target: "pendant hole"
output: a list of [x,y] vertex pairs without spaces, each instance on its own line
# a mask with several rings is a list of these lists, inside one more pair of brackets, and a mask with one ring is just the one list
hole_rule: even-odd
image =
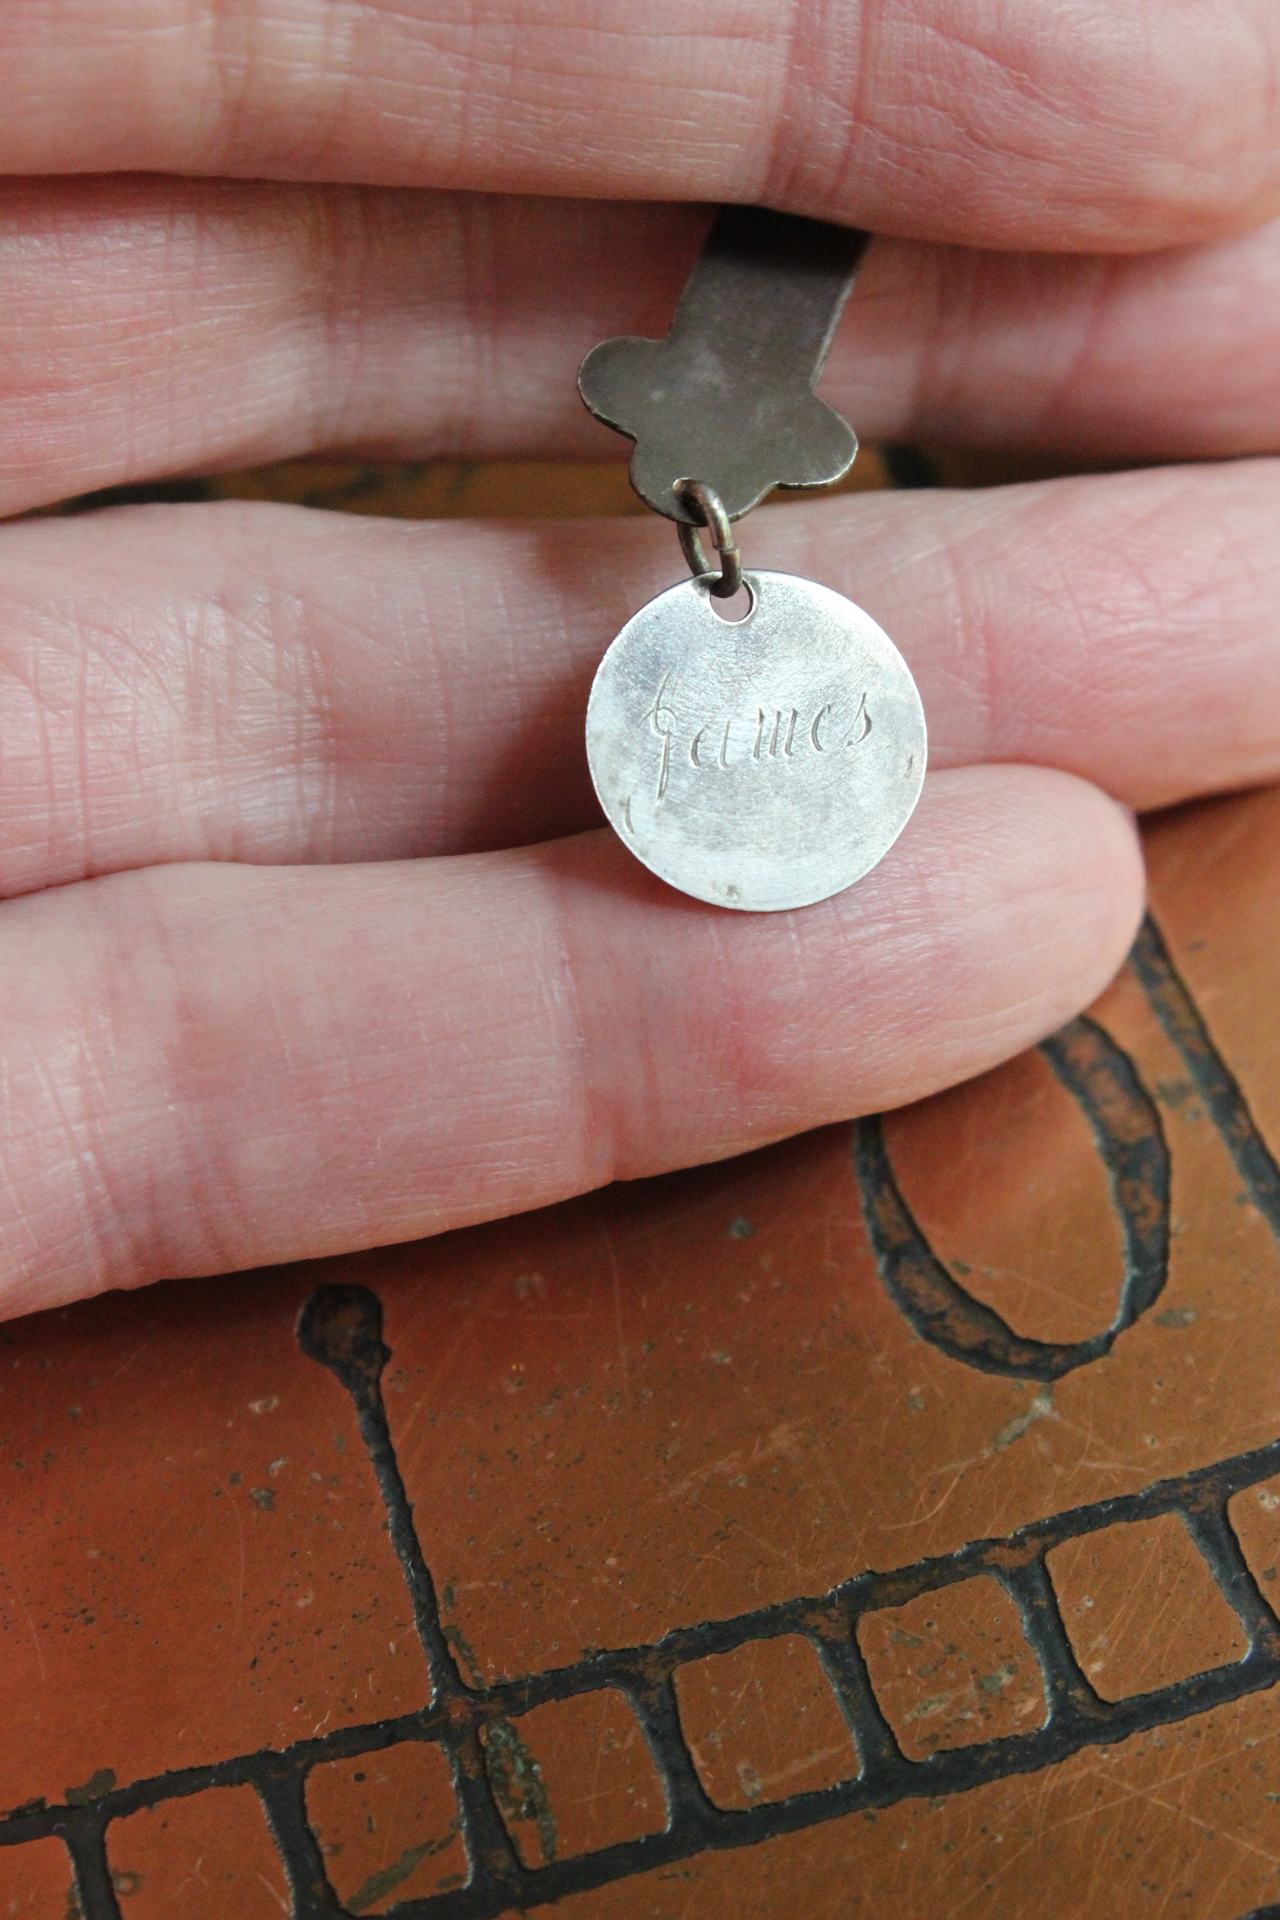
[[754,607],[755,597],[750,585],[744,581],[738,592],[727,598],[719,598],[709,594],[711,606],[720,619],[727,624],[740,624],[749,617]]

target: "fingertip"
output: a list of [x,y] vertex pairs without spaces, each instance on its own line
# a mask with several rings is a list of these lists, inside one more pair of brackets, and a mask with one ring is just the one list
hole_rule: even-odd
[[1101,791],[1071,774],[1014,765],[971,767],[929,776],[917,813],[879,868],[846,892],[799,912],[753,915],[699,906],[643,873],[610,836],[585,836],[554,855],[561,877],[572,877],[572,946],[598,1125],[612,1142],[610,1172],[628,1178],[687,1160],[723,1157],[784,1134],[908,1102],[986,1070],[1040,1040],[1093,1001],[1121,966],[1140,922],[1144,898],[1143,862],[1132,817]]
[[1145,906],[1145,870],[1135,815],[1097,787],[1073,774],[1039,766],[999,765],[957,769],[932,776],[929,804],[916,841],[903,848],[904,864],[910,859],[919,905],[933,915],[938,933],[933,984],[951,1002],[953,1017],[932,1056],[922,1049],[914,1059],[908,1099],[982,1070],[1039,1040],[1095,1000],[1121,967],[1137,933]]

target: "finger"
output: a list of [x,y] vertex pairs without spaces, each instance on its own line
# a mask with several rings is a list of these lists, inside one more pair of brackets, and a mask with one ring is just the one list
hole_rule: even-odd
[[[576,393],[576,365],[593,343],[620,332],[663,335],[707,224],[706,209],[162,180],[11,182],[0,218],[0,383],[0,513],[127,481],[334,450],[390,456],[621,456],[625,443],[589,418]],[[1280,225],[1201,249],[1127,259],[1006,255],[881,240],[870,251],[829,361],[822,390],[867,439],[923,438],[1147,458],[1212,456],[1280,448]]]
[[[150,862],[212,859],[272,863],[380,860],[529,843],[597,821],[582,739],[589,682],[607,645],[633,611],[683,571],[669,527],[661,522],[412,524],[231,504],[138,510],[12,526],[0,535],[0,889],[9,894]],[[1139,808],[1280,775],[1279,462],[1256,462],[1077,479],[967,494],[879,494],[761,510],[742,529],[748,563],[816,577],[863,604],[903,648],[922,689],[935,767],[1014,759],[1073,771]]]
[[390,1242],[538,1205],[618,1179],[723,1156],[832,1119],[912,1098],[1011,1056],[1089,1001],[1122,960],[1141,910],[1141,862],[1128,819],[1097,791],[1060,775],[1028,769],[976,769],[934,777],[914,821],[879,869],[849,893],[802,913],[750,917],[703,908],[656,882],[605,832],[510,855],[325,871],[182,867],[93,882],[13,903],[0,926],[0,1024],[3,1311],[20,1313],[86,1292]]
[[648,0],[548,8],[522,0],[479,17],[459,0],[433,6],[305,0],[293,5],[138,0],[123,21],[118,0],[35,0],[0,14],[0,69],[6,74],[7,110],[0,132],[0,170],[18,173],[158,171],[646,198],[764,201],[881,230],[999,246],[1131,248],[1170,244],[1259,220],[1280,209],[1277,73],[1280,25],[1272,0],[1224,0],[1212,9],[1180,0],[1126,0],[1070,11],[1026,0],[955,7],[942,0],[829,7],[807,0],[787,9],[717,0],[692,15]]

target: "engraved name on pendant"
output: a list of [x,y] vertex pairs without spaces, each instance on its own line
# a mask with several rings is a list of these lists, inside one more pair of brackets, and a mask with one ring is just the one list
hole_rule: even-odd
[[906,824],[919,796],[928,752],[923,711],[910,671],[891,641],[865,612],[832,590],[796,576],[755,571],[746,576],[752,604],[744,619],[729,623],[715,611],[706,580],[690,578],[655,598],[631,619],[608,650],[596,675],[588,707],[587,748],[594,784],[610,821],[636,856],[658,876],[698,899],[742,910],[769,911],[812,904],[848,887],[878,863]]

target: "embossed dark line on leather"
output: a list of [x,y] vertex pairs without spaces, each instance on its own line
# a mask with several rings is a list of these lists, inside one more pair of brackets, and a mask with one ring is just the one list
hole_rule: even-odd
[[327,1879],[319,1844],[307,1821],[305,1797],[306,1769],[272,1756],[257,1769],[252,1783],[257,1789],[266,1820],[286,1872],[292,1904],[291,1920],[337,1920],[344,1911]]
[[856,1620],[833,1618],[825,1632],[821,1628],[810,1637],[855,1743],[860,1761],[860,1778],[891,1777],[901,1765],[908,1764],[892,1727],[883,1712],[872,1687],[866,1662],[856,1636]]
[[1132,1060],[1099,1024],[1082,1015],[1044,1040],[1038,1048],[1062,1086],[1075,1098],[1089,1124],[1104,1167],[1124,1234],[1126,1273],[1108,1344],[1153,1304],[1166,1285],[1169,1263],[1171,1159],[1160,1110],[1144,1085]]
[[61,1833],[71,1855],[76,1898],[85,1920],[122,1920],[105,1848],[106,1817],[96,1802],[83,1818],[68,1823]]
[[461,1675],[441,1627],[437,1595],[417,1535],[390,1434],[381,1391],[381,1375],[390,1354],[382,1339],[382,1306],[377,1296],[365,1287],[323,1287],[310,1295],[300,1312],[295,1335],[303,1352],[333,1373],[352,1398],[360,1433],[380,1488],[389,1523],[391,1541],[409,1591],[417,1633],[426,1657],[434,1693],[452,1694],[462,1687]]
[[1099,1025],[1082,1015],[1042,1043],[1039,1050],[1089,1122],[1123,1231],[1125,1267],[1112,1324],[1089,1338],[1070,1344],[1021,1337],[996,1311],[970,1294],[939,1261],[896,1183],[878,1116],[855,1124],[854,1156],[865,1222],[883,1284],[917,1333],[951,1357],[987,1373],[1052,1382],[1109,1352],[1116,1339],[1158,1298],[1167,1278],[1170,1212],[1170,1157],[1159,1112],[1128,1056]]
[[1280,1624],[1245,1559],[1227,1513],[1226,1502],[1215,1497],[1212,1489],[1206,1485],[1200,1489],[1201,1500],[1182,1509],[1180,1514],[1225,1600],[1238,1617],[1252,1648],[1261,1647],[1280,1660]]
[[1071,1741],[1074,1750],[1097,1741],[1097,1730],[1108,1718],[1109,1706],[1097,1693],[1080,1666],[1071,1644],[1043,1551],[1020,1567],[1003,1569],[998,1575],[1018,1608],[1025,1637],[1035,1653],[1040,1669],[1050,1724],[1057,1723],[1059,1737]]
[[[331,1733],[279,1752],[261,1752],[115,1789],[88,1807],[27,1810],[0,1822],[0,1844],[57,1834],[78,1851],[85,1920],[120,1920],[100,1838],[109,1820],[214,1786],[253,1784],[264,1802],[302,1920],[335,1920],[344,1912],[327,1881],[305,1819],[305,1778],[313,1765],[415,1739],[438,1742],[455,1756],[470,1753],[474,1781],[481,1728],[491,1720],[517,1718],[531,1707],[612,1686],[628,1697],[665,1784],[671,1821],[664,1832],[531,1869],[506,1863],[510,1845],[485,1828],[485,1798],[461,1794],[463,1827],[474,1869],[468,1885],[394,1907],[397,1920],[483,1920],[606,1884],[708,1851],[752,1845],[775,1836],[915,1796],[960,1794],[987,1781],[1038,1771],[1091,1744],[1115,1744],[1135,1733],[1182,1720],[1280,1682],[1280,1628],[1243,1562],[1222,1516],[1232,1494],[1280,1470],[1280,1441],[1130,1495],[1113,1497],[891,1572],[865,1571],[824,1596],[801,1598],[672,1632],[658,1642],[594,1655],[566,1667],[483,1688],[464,1686],[417,1714]],[[1115,1704],[1094,1696],[1072,1653],[1043,1560],[1053,1545],[1103,1527],[1168,1512],[1179,1513],[1250,1633],[1250,1651],[1242,1661]],[[1041,1729],[912,1761],[904,1759],[870,1689],[855,1638],[861,1616],[981,1574],[993,1574],[1013,1596],[1044,1678],[1050,1717]],[[815,1646],[858,1744],[862,1772],[834,1787],[739,1811],[713,1807],[698,1780],[680,1725],[671,1676],[686,1662],[785,1633],[802,1633]],[[370,1306],[345,1288],[334,1301],[314,1304],[308,1326],[340,1308],[348,1326],[376,1326]],[[368,1364],[347,1368],[348,1390],[370,1399]]]
[[1254,1202],[1280,1241],[1280,1167],[1262,1136],[1240,1086],[1215,1045],[1204,1020],[1176,968],[1157,923],[1148,914],[1131,951],[1130,963],[1165,1033],[1181,1057]]
[[[376,1294],[362,1287],[329,1287],[316,1290],[302,1306],[296,1334],[302,1350],[333,1373],[353,1399],[359,1429],[382,1493],[392,1543],[409,1591],[418,1635],[426,1656],[434,1700],[446,1710],[439,1738],[448,1755],[468,1854],[474,1866],[482,1862],[487,1883],[497,1887],[513,1885],[520,1866],[513,1842],[500,1813],[474,1716],[459,1716],[448,1709],[476,1691],[465,1684],[441,1624],[435,1586],[413,1522],[413,1511],[398,1465],[381,1390],[381,1374],[391,1355],[382,1338],[382,1304]],[[333,1897],[321,1862],[320,1874],[325,1890]]]

